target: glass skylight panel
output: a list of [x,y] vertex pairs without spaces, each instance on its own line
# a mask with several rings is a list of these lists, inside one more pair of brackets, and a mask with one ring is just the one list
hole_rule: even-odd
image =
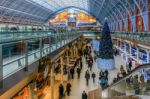
[[62,8],[71,7],[81,8],[87,10],[89,10],[89,2],[88,4],[89,0],[25,0],[28,1],[32,1],[39,4],[40,5],[53,11],[61,10]]

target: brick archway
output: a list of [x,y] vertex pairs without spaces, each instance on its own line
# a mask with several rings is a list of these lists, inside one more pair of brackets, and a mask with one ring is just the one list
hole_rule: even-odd
[[148,30],[150,33],[150,0],[148,0]]
[[140,15],[140,11],[137,7],[136,14],[136,32],[144,32],[144,24],[142,16]]
[[128,17],[128,31],[131,32],[133,31],[133,28],[131,20],[129,14]]

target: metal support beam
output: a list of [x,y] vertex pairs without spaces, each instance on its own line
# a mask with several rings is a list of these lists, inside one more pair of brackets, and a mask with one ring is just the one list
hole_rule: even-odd
[[40,19],[44,19],[46,18],[34,15],[24,12],[17,10],[9,8],[2,6],[0,6],[0,8],[8,10],[15,11],[15,12],[27,15]]
[[2,88],[3,84],[3,63],[2,50],[2,44],[0,44],[0,88]]
[[[122,1],[120,0],[120,2],[123,6],[127,12],[131,19],[130,11],[129,13],[129,11]],[[128,1],[126,0],[124,1],[128,3]]]
[[138,9],[139,9],[141,14],[142,14],[142,11],[139,5],[136,0],[133,0]]
[[49,36],[49,55],[51,52],[51,36]]
[[[108,6],[107,12],[103,13],[102,19],[103,18],[104,20],[105,15],[111,10],[113,10],[111,9],[113,8]],[[117,15],[115,11],[112,11],[111,15],[113,12],[114,16],[114,17],[118,16]],[[115,17],[114,19],[115,21]]]
[[50,78],[51,86],[50,91],[51,95],[51,99],[54,99],[54,87],[55,79],[54,70],[54,66],[51,62],[50,66],[51,64],[52,66]]
[[25,45],[25,52],[24,50],[25,56],[25,66],[24,71],[28,71],[28,41],[24,41]]
[[102,4],[101,5],[100,9],[99,9],[97,14],[96,17],[98,17],[104,4],[105,2],[105,0],[103,0]]
[[39,42],[40,46],[39,44],[40,52],[40,60],[42,57],[42,51],[43,53],[42,46],[42,38],[40,38],[40,44]]

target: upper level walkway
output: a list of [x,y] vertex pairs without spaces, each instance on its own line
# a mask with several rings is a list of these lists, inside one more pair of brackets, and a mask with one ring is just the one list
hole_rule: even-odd
[[112,37],[116,38],[120,38],[126,40],[132,41],[137,43],[149,46],[150,44],[150,33],[148,32],[139,32],[135,33],[123,32],[112,32]]
[[[3,79],[9,76],[23,68],[28,65],[42,58],[42,57],[47,55],[64,46],[68,44],[83,34],[75,32],[67,33],[61,33],[49,34],[49,32],[30,33],[32,32],[27,33],[23,32],[25,33],[5,33],[0,34],[1,35],[3,35],[0,46],[0,66],[3,72],[2,71]],[[18,51],[16,48],[16,46],[21,47],[22,49]],[[13,50],[14,49],[16,50]]]
[[[26,64],[30,64],[44,56],[63,46],[67,44],[76,38],[77,38],[83,34],[87,34],[86,33],[91,36],[93,34],[101,34],[101,31],[75,31],[60,33],[53,33],[49,31],[24,31],[20,32],[0,32],[0,53],[1,57],[0,66],[2,66],[3,74],[3,78],[7,77],[18,70],[19,70],[25,67]],[[116,32],[112,32],[111,34],[113,38],[120,38],[129,40],[134,41],[136,41],[140,43],[147,44],[149,45],[150,43],[150,33],[144,32],[146,33],[126,33]],[[3,48],[7,48],[7,46],[15,44],[19,44],[17,45],[21,46],[23,45],[19,45],[22,42],[28,42],[28,46],[27,44],[24,48],[24,51],[26,47],[27,48],[27,52],[22,51],[16,54],[12,54],[12,53],[8,51],[8,54],[6,58],[3,52],[5,52],[5,49]],[[35,44],[30,44],[30,43],[39,41],[38,43],[37,43],[39,47],[35,49],[34,50],[34,45],[37,45]],[[28,49],[32,49],[30,50],[28,52]],[[44,41],[49,41],[47,42]],[[41,40],[41,44],[40,42]],[[29,61],[26,61],[27,60]]]

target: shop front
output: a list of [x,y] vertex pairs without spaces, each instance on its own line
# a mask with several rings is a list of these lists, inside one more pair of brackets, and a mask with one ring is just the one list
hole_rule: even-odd
[[[33,95],[34,94],[34,89],[36,89],[36,86],[35,85],[37,84],[34,82],[34,80],[31,81],[30,83],[29,83],[19,91],[13,96],[10,99],[33,99],[34,97]],[[33,93],[33,94],[32,93]]]

